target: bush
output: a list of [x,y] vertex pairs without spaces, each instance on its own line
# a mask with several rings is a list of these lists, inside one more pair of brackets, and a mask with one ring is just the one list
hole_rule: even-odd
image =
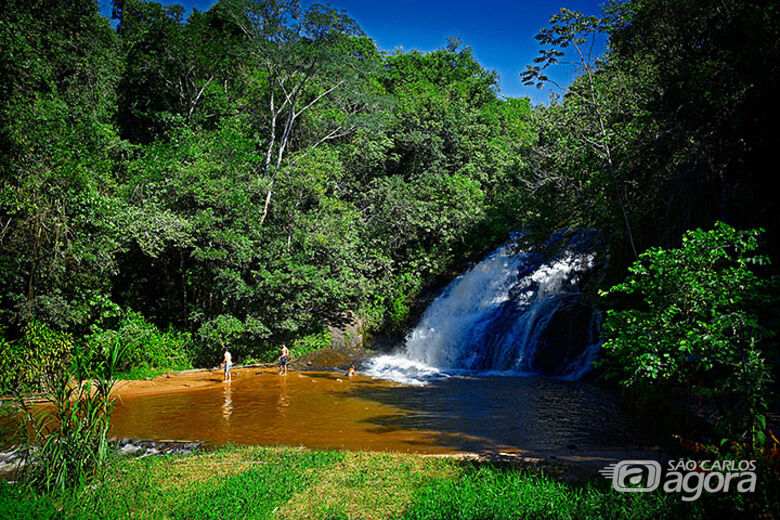
[[122,316],[118,326],[118,330],[102,328],[98,326],[93,326],[91,334],[84,338],[84,342],[88,347],[88,351],[94,354],[103,352],[118,340],[124,349],[123,358],[118,369],[124,371],[140,368],[160,368],[182,370],[192,367],[192,339],[189,333],[176,331],[172,329],[165,332],[161,331],[154,325],[146,321],[140,313],[129,311]]
[[15,403],[20,413],[21,425],[17,432],[24,456],[20,477],[23,482],[41,491],[62,491],[81,487],[101,472],[109,456],[108,434],[114,399],[111,395],[116,373],[122,358],[122,349],[118,340],[97,355],[93,355],[82,350],[74,350],[66,368],[48,364],[40,373],[44,398],[48,401],[47,405],[32,407],[26,399],[27,395],[21,391],[14,392]]
[[25,326],[19,339],[15,341],[8,341],[0,336],[0,393],[9,393],[22,392],[29,393],[43,391],[42,384],[44,374],[53,371],[62,371],[67,364],[74,345],[71,335],[53,329],[47,325],[33,320]]
[[333,343],[333,338],[330,332],[327,328],[325,328],[318,333],[310,334],[294,341],[292,348],[293,352],[292,353],[295,358],[299,358],[317,350],[325,349],[331,347]]
[[768,293],[769,281],[756,276],[754,267],[768,264],[768,258],[757,253],[760,230],[738,231],[723,223],[717,223],[712,231],[697,230],[686,232],[680,249],[650,249],[631,267],[626,281],[613,287],[601,296],[621,296],[630,300],[625,309],[608,309],[603,329],[606,337],[603,347],[607,356],[608,374],[618,377],[625,386],[644,385],[649,393],[682,396],[686,416],[693,397],[717,410],[716,430],[720,433],[723,442],[755,452],[764,444],[765,416],[772,371],[768,359],[774,359],[769,350],[772,333],[760,323],[759,307],[772,308],[773,300]]
[[259,321],[250,317],[243,321],[231,315],[219,315],[204,323],[199,329],[197,334],[200,340],[200,346],[195,361],[200,365],[209,366],[222,359],[224,350],[229,349],[233,355],[235,360],[243,360],[249,356],[255,356],[259,355],[263,358],[269,353],[263,350],[264,341],[270,334],[269,329]]

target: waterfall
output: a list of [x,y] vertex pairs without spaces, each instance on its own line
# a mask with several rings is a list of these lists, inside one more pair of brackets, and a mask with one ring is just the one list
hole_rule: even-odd
[[527,375],[532,374],[548,374],[576,380],[589,370],[598,348],[599,313],[583,305],[580,300],[582,280],[594,266],[594,254],[588,250],[589,241],[580,236],[570,241],[554,258],[544,260],[539,254],[515,252],[511,241],[495,250],[468,271],[454,279],[425,311],[419,323],[406,337],[403,346],[394,354],[379,356],[370,360],[367,369],[369,375],[411,384],[424,384],[428,379],[466,373]]

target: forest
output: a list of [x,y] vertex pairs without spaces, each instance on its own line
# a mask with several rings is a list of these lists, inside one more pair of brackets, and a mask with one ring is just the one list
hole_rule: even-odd
[[[74,354],[98,358],[118,339],[127,347],[118,370],[136,376],[217,364],[228,345],[238,362],[271,361],[284,341],[299,355],[331,344],[329,329],[360,318],[370,334],[405,331],[421,294],[515,232],[519,250],[537,247],[551,236],[595,229],[601,268],[587,289],[592,304],[604,311],[604,343],[597,371],[626,388],[635,407],[671,413],[669,421],[683,421],[674,396],[711,400],[721,413],[717,425],[728,450],[761,450],[767,441],[766,409],[774,402],[780,242],[774,163],[779,149],[780,15],[775,1],[609,0],[598,18],[562,8],[538,34],[540,54],[522,75],[527,85],[551,85],[550,70],[572,60],[579,74],[545,105],[501,95],[498,74],[480,65],[468,43],[451,38],[434,51],[381,51],[344,10],[295,0],[221,0],[205,11],[141,0],[113,0],[113,23],[100,15],[96,0],[5,0],[0,13],[0,387],[34,392],[43,372],[66,364]],[[606,38],[608,50],[595,57],[589,44],[594,36]]]
[[401,325],[411,302],[429,277],[457,265],[467,254],[501,240],[521,222],[514,200],[522,197],[522,176],[534,138],[529,102],[499,97],[495,77],[454,41],[436,52],[382,54],[347,15],[324,7],[303,11],[297,3],[226,2],[183,19],[183,8],[131,1],[115,3],[116,32],[89,1],[54,9],[44,2],[31,11],[27,2],[6,4],[3,18],[2,165],[2,326],[7,340],[23,337],[29,324],[95,347],[120,328],[145,337],[127,363],[157,366],[211,362],[228,343],[240,357],[261,356],[281,341],[319,342],[324,325],[358,312],[375,327]]

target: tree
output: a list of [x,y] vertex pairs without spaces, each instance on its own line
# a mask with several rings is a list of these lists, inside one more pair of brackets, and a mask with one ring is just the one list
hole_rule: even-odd
[[110,278],[114,268],[113,253],[122,247],[116,224],[117,202],[113,194],[114,179],[110,165],[115,154],[121,154],[124,148],[111,124],[117,107],[115,90],[121,64],[117,38],[105,19],[99,15],[95,1],[60,2],[4,2],[0,12],[0,122],[0,288],[0,319],[12,338],[25,323],[35,320],[65,328],[82,326],[109,301]]
[[186,21],[184,17],[185,11],[181,6],[163,6],[157,3],[137,0],[115,0],[113,17],[119,21],[117,28],[126,56],[126,65],[119,91],[121,96],[119,119],[123,135],[136,142],[149,143],[177,125],[194,123],[213,127],[224,117],[234,115],[244,108],[240,102],[245,86],[240,71],[245,64],[246,54],[242,35],[219,9],[212,9],[204,13],[195,9]]
[[257,78],[263,85],[263,90],[255,101],[255,114],[265,124],[261,129],[265,143],[265,151],[260,176],[267,180],[267,188],[260,225],[265,222],[277,177],[290,150],[297,124],[304,115],[326,99],[338,112],[307,144],[308,149],[349,135],[357,129],[356,116],[368,108],[367,98],[361,86],[366,83],[378,55],[374,43],[362,37],[363,33],[354,21],[342,12],[316,4],[304,11],[297,0],[228,0],[218,6],[229,14],[246,37],[248,50],[260,72]]
[[[609,174],[607,196],[617,204],[620,210],[628,242],[634,257],[638,254],[619,176],[619,167],[614,152],[614,134],[607,118],[609,100],[597,76],[603,73],[603,64],[592,55],[596,35],[604,31],[606,27],[604,20],[562,8],[559,13],[550,18],[551,27],[542,29],[535,39],[551,48],[541,50],[533,65],[528,65],[522,77],[525,84],[540,87],[549,82],[558,87],[570,101],[569,106],[579,115],[576,119],[577,138],[603,161],[603,166]],[[545,74],[547,67],[558,64],[569,48],[575,51],[575,68],[583,75],[570,88],[564,88]]]
[[759,307],[773,305],[768,292],[769,282],[755,274],[755,267],[768,264],[768,257],[758,254],[760,230],[738,231],[723,223],[706,232],[699,229],[687,232],[679,249],[652,248],[643,253],[630,269],[626,281],[601,294],[605,297],[622,297],[628,300],[624,308],[607,310],[603,328],[606,341],[603,346],[610,375],[620,378],[622,385],[645,384],[683,398],[682,405],[687,411],[691,395],[716,407],[719,413],[716,429],[728,440],[748,444],[751,449],[759,449],[764,441],[765,417],[772,374],[771,360],[774,356],[769,341],[774,334],[761,323]]
[[643,108],[654,122],[647,130],[639,166],[664,173],[652,177],[658,196],[653,212],[654,218],[643,224],[659,243],[675,245],[684,230],[711,225],[716,219],[746,228],[760,226],[765,228],[769,251],[775,261],[780,257],[780,213],[776,209],[774,191],[775,173],[765,165],[774,163],[780,140],[776,127],[780,104],[776,91],[780,80],[780,9],[771,2],[752,0],[725,2],[714,0],[627,0],[610,2],[605,11],[609,25],[611,60],[625,74],[641,80],[645,100]]

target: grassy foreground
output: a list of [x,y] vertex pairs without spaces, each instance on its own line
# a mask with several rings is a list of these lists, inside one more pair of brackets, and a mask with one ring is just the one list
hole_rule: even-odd
[[580,485],[567,485],[536,469],[407,454],[347,452],[321,452],[287,448],[229,447],[213,452],[190,456],[169,456],[119,460],[103,480],[74,495],[61,496],[37,495],[16,485],[0,484],[0,518],[62,518],[239,519],[508,519],[531,518],[705,518],[731,509],[730,518],[741,516],[734,497],[712,497],[692,503],[682,503],[678,497],[655,493],[616,493],[602,480]]

